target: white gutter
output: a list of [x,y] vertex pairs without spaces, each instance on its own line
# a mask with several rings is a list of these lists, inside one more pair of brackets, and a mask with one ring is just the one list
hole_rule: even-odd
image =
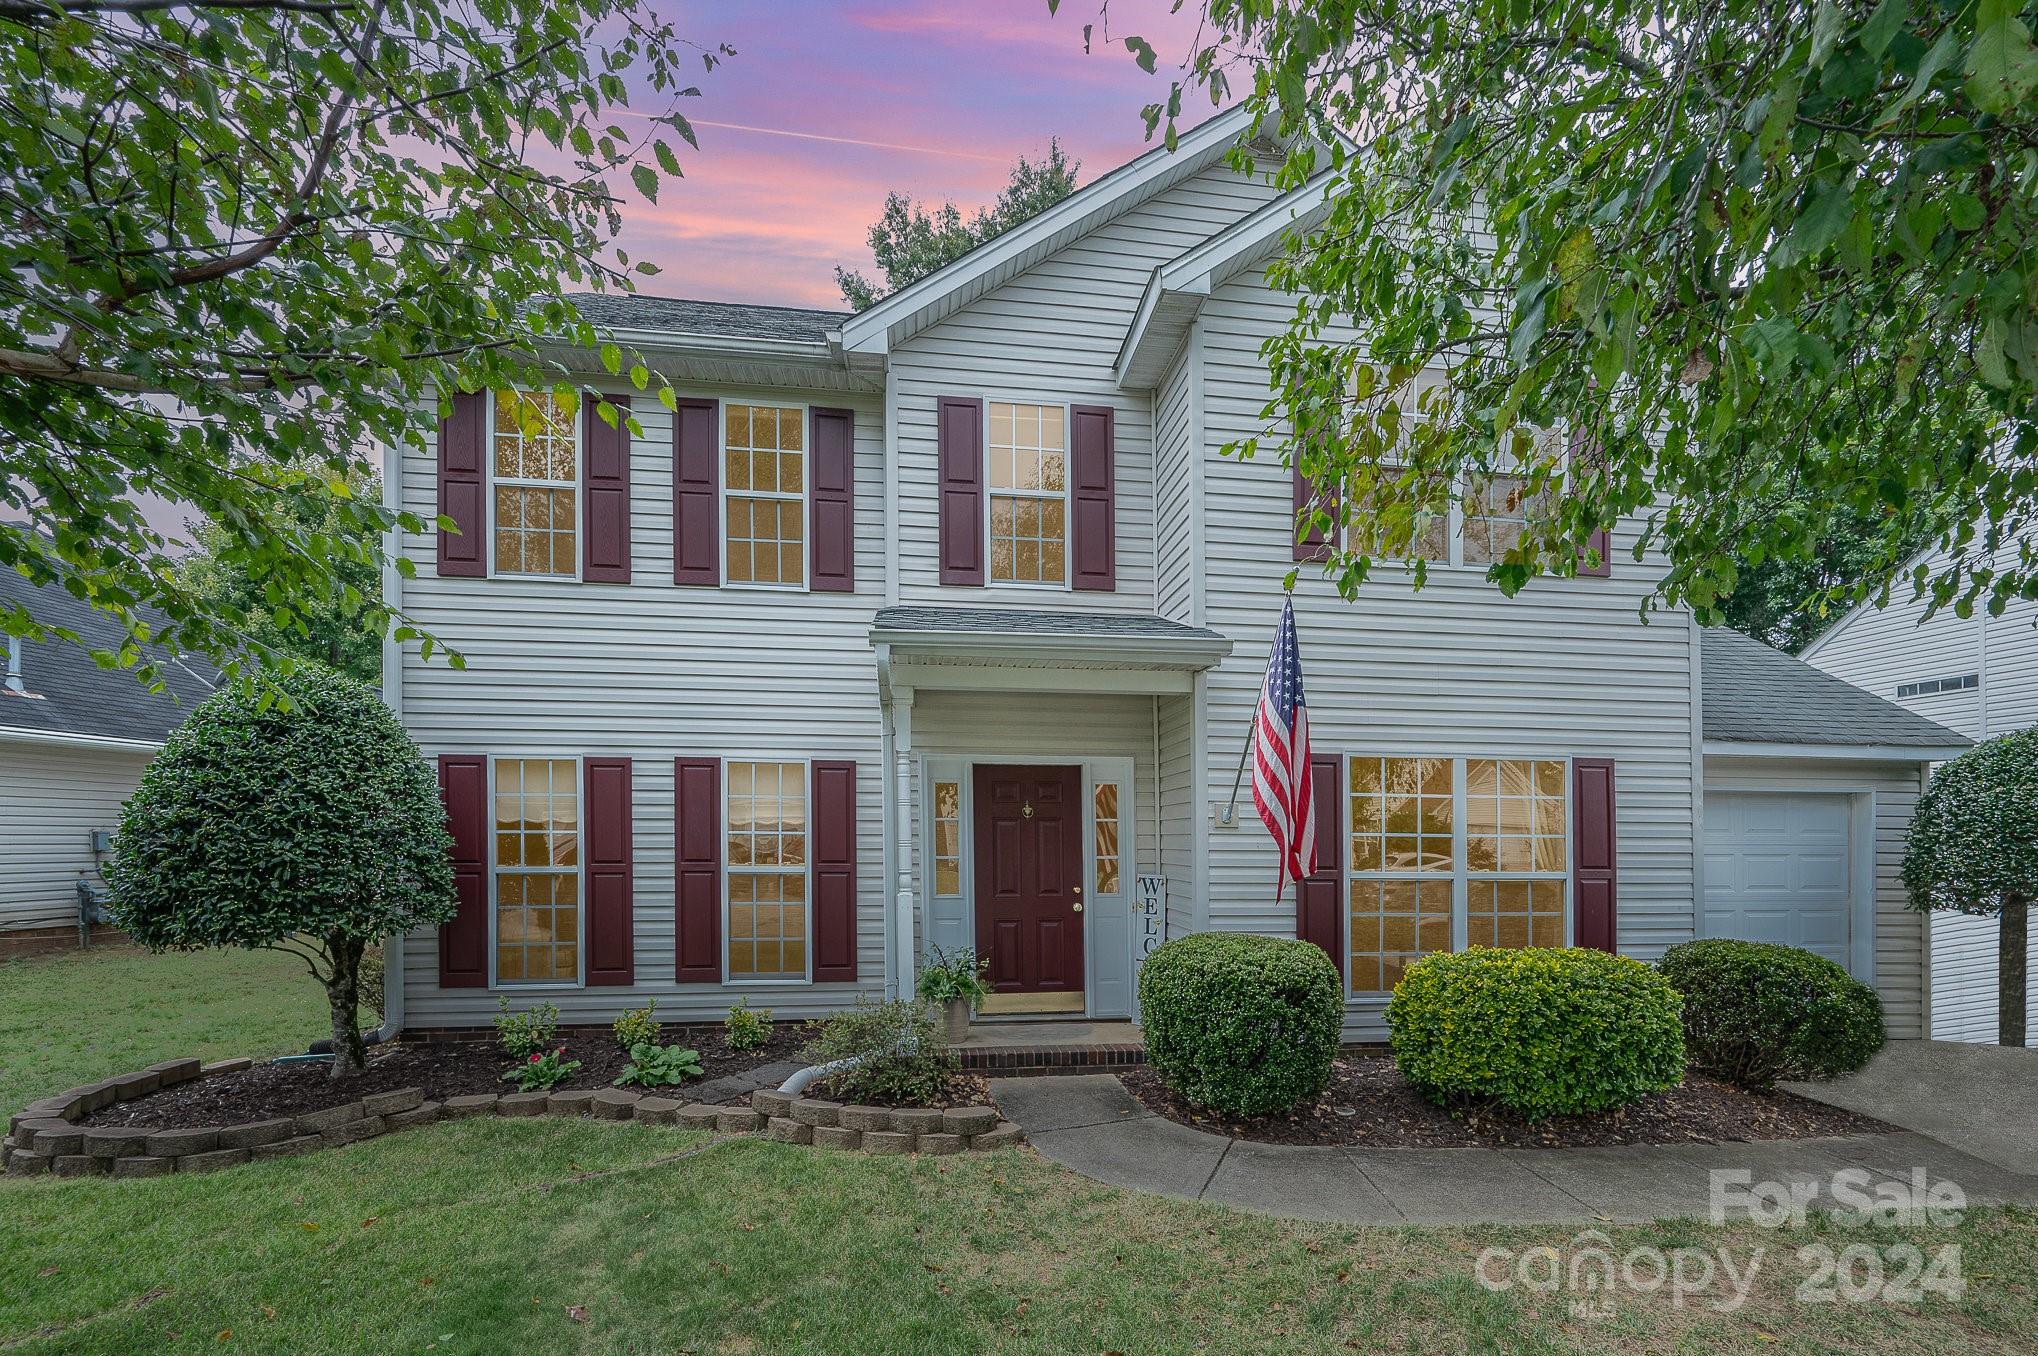
[[45,730],[13,727],[0,727],[0,739],[78,749],[153,753],[161,750],[164,742],[147,740],[50,731]]
[[1782,758],[1787,759],[1914,762],[1936,762],[1954,758],[1967,751],[1968,745],[1921,746],[1899,745],[1824,745],[1740,742],[1707,740],[1702,744],[1705,756]]
[[869,637],[872,644],[893,646],[899,658],[946,657],[985,660],[1028,661],[1062,657],[1106,665],[1135,666],[1163,663],[1202,669],[1218,663],[1232,652],[1232,641],[1220,636],[1162,637],[1021,633],[900,631],[873,629]]

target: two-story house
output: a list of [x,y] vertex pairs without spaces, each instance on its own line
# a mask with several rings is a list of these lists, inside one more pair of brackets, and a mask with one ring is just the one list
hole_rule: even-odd
[[[905,990],[929,949],[973,946],[991,961],[995,1012],[1134,1016],[1136,956],[1155,930],[1248,929],[1317,940],[1344,974],[1353,1037],[1378,1037],[1388,991],[1418,955],[1464,946],[1580,943],[1649,957],[1694,934],[1730,932],[1818,946],[1881,989],[1899,1035],[1921,1031],[1922,931],[1894,882],[1900,835],[1926,762],[1960,745],[1958,736],[1738,637],[1703,637],[1681,613],[1638,614],[1661,562],[1634,560],[1635,525],[1614,531],[1603,570],[1502,597],[1483,576],[1521,526],[1506,482],[1480,487],[1413,545],[1435,562],[1420,592],[1387,569],[1352,604],[1340,600],[1294,532],[1304,489],[1278,460],[1219,453],[1262,426],[1268,379],[1258,349],[1293,307],[1263,276],[1283,231],[1320,201],[1231,170],[1222,153],[1253,129],[1234,111],[1099,179],[1029,222],[857,315],[644,298],[583,299],[586,310],[651,355],[680,391],[676,412],[616,381],[643,431],[629,438],[581,406],[507,392],[458,396],[436,442],[393,460],[385,482],[395,503],[454,518],[460,531],[403,540],[417,577],[389,582],[402,608],[467,659],[464,669],[392,648],[386,694],[442,775],[459,857],[460,917],[392,949],[391,1015],[415,1030],[483,1023],[502,994],[590,1022],[652,997],[676,1019],[712,1019],[741,997],[794,1018]],[[1313,740],[1320,871],[1278,894],[1275,848],[1234,781],[1289,573],[1301,561],[1295,600]]]

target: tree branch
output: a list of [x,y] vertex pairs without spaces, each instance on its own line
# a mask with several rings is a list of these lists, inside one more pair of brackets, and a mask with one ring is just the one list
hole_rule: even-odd
[[73,14],[96,13],[139,14],[182,8],[196,8],[253,11],[284,11],[315,14],[349,12],[358,7],[354,0],[0,0],[0,18],[34,23]]

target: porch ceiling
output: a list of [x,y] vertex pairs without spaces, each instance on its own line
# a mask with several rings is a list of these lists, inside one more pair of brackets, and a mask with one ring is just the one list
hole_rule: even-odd
[[1145,614],[977,608],[893,607],[879,610],[868,638],[885,658],[884,671],[891,685],[932,689],[1029,690],[1164,693],[1189,691],[1194,673],[1218,663],[1231,652],[1231,641],[1220,633]]

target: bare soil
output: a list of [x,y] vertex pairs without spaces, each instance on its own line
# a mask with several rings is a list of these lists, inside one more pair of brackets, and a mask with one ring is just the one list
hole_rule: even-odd
[[1151,1068],[1136,1068],[1119,1075],[1130,1092],[1152,1112],[1186,1125],[1249,1140],[1290,1145],[1346,1145],[1376,1147],[1569,1147],[1790,1139],[1891,1131],[1892,1127],[1874,1119],[1783,1092],[1750,1092],[1691,1070],[1681,1086],[1609,1112],[1586,1116],[1554,1117],[1530,1124],[1500,1109],[1448,1109],[1429,1102],[1401,1077],[1391,1057],[1346,1055],[1334,1060],[1331,1085],[1314,1104],[1263,1117],[1233,1119],[1190,1104],[1168,1089]]

